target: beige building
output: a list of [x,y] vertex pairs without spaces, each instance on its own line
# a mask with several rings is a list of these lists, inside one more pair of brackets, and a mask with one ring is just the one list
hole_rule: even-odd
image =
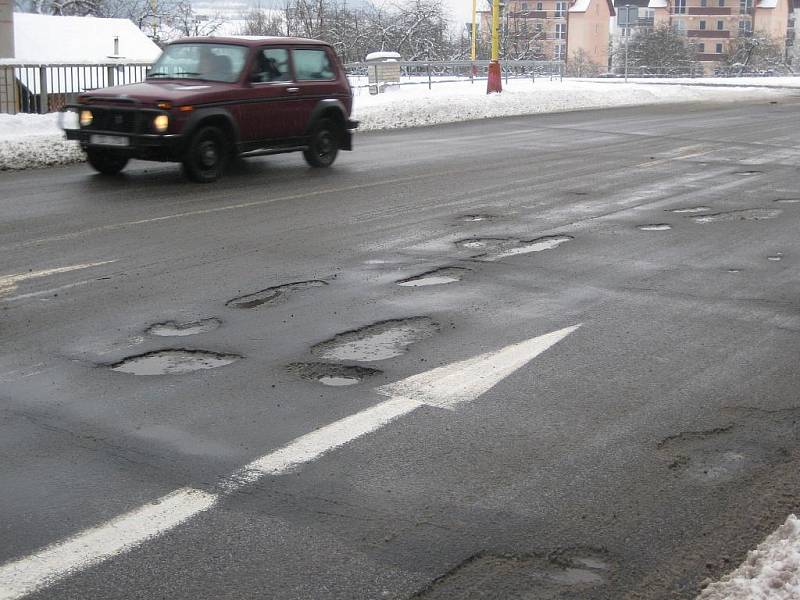
[[793,0],[650,0],[649,8],[654,9],[654,20],[655,26],[666,24],[685,34],[696,45],[699,59],[703,64],[706,72],[712,71],[728,52],[730,41],[736,37],[750,35],[755,31],[764,32],[777,41],[785,46],[788,33],[794,31],[789,29]]
[[[508,0],[504,6],[501,23],[502,31],[501,59],[573,60],[577,54],[582,55],[584,61],[590,61],[603,71],[608,63],[608,46],[610,18],[615,14],[611,0],[536,0],[532,1]],[[482,46],[486,48],[490,45],[491,27],[491,10],[480,11],[480,26]]]

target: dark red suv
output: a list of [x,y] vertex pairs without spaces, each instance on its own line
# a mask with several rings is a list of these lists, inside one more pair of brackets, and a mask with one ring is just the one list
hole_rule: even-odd
[[300,38],[232,37],[228,38],[186,38],[167,45],[162,55],[149,71],[145,82],[84,92],[67,110],[77,112],[78,121],[73,128],[65,128],[67,139],[79,140],[93,168],[104,174],[116,174],[124,168],[130,158],[182,162],[187,176],[194,181],[210,182],[219,178],[232,155],[250,156],[300,151],[312,167],[328,167],[333,163],[339,150],[352,150],[352,133],[358,124],[351,119],[352,91],[334,49],[325,42]]

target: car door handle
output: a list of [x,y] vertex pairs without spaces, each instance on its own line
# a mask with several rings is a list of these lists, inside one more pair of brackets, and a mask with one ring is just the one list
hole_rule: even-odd
[[289,87],[287,88],[286,89],[287,93],[291,94],[295,94],[299,92],[300,90],[300,88],[296,87]]

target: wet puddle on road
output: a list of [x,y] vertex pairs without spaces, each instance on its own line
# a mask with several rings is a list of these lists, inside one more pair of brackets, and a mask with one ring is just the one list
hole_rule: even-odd
[[355,385],[362,382],[365,378],[382,373],[382,370],[354,365],[342,365],[326,363],[293,363],[286,366],[287,371],[309,381],[316,381],[324,385],[336,387]]
[[527,240],[515,238],[473,238],[457,241],[456,245],[462,248],[473,249],[486,249],[487,252],[472,257],[478,259],[488,261],[494,261],[513,256],[555,249],[562,244],[575,239],[571,236],[563,235],[553,235]]
[[720,222],[747,221],[752,221],[774,219],[783,212],[779,209],[767,209],[756,208],[752,209],[747,209],[703,215],[691,217],[691,220],[696,223],[701,224]]
[[358,362],[380,361],[405,354],[409,346],[430,337],[439,331],[439,325],[428,317],[412,317],[414,318],[383,321],[355,330],[338,334],[333,338],[313,346],[311,352],[315,355],[328,360],[350,360]]
[[642,231],[663,231],[670,230],[673,228],[667,224],[649,224],[645,225],[640,225],[636,227]]
[[240,360],[242,356],[234,354],[225,354],[199,350],[171,349],[151,352],[127,358],[109,366],[113,371],[143,376],[166,375],[176,375],[222,367]]
[[447,284],[461,281],[463,277],[469,270],[464,268],[456,267],[444,267],[409,278],[397,281],[397,285],[405,287],[418,287]]
[[145,333],[151,335],[166,337],[191,336],[211,331],[216,329],[221,325],[221,321],[216,318],[209,318],[196,321],[184,323],[178,323],[174,321],[159,323],[150,326]]
[[241,296],[228,301],[226,307],[246,309],[254,308],[266,304],[271,304],[279,302],[292,293],[303,291],[309,289],[328,285],[327,282],[319,280],[311,280],[289,283],[264,289],[254,293]]
[[693,213],[706,212],[712,209],[708,207],[701,206],[697,207],[692,207],[684,208],[670,209],[665,212],[668,212],[678,214],[689,214]]

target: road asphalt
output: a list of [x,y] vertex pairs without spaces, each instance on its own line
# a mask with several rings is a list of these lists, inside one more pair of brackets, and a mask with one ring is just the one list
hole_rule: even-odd
[[[215,185],[196,185],[183,180],[176,164],[132,163],[119,178],[94,175],[86,165],[0,174],[0,562],[28,569],[44,549],[187,488],[218,499],[186,520],[107,558],[44,579],[25,598],[89,599],[694,599],[705,579],[718,579],[800,506],[800,95],[774,103],[642,107],[511,118],[360,135],[330,170],[309,170],[298,154],[244,160]],[[536,337],[573,327],[562,338],[478,394],[454,406],[425,403],[315,457],[234,481],[242,466],[388,400],[380,390],[425,373],[436,393],[446,395],[461,384],[461,373],[434,389],[444,371],[426,372],[456,363],[491,378],[497,365],[463,363]],[[150,368],[199,371],[137,376]]]

